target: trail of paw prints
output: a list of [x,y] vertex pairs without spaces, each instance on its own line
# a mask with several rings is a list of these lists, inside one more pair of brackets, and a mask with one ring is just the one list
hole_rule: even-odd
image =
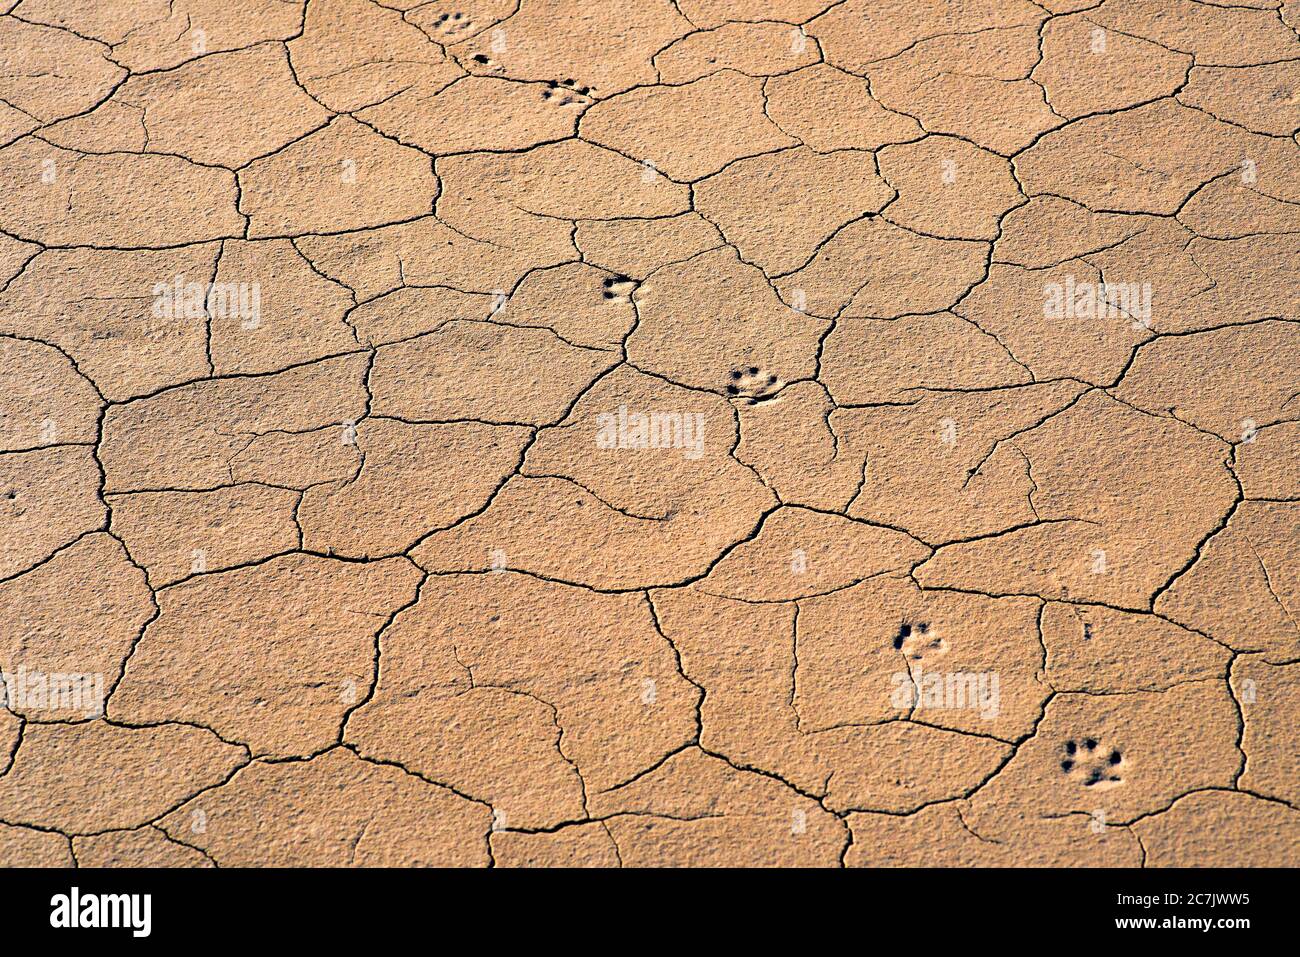
[[776,374],[769,373],[759,366],[749,367],[731,370],[725,388],[726,395],[734,399],[742,400],[751,405],[772,400],[782,388],[784,384]]
[[639,284],[633,280],[621,275],[609,276],[603,280],[603,286],[602,297],[607,301],[613,303],[630,303],[633,292],[637,289]]
[[561,80],[548,80],[543,91],[543,99],[561,106],[577,104],[588,104],[592,102],[593,88],[579,84],[571,78]]
[[941,656],[948,651],[947,642],[932,631],[928,623],[902,623],[893,643],[893,647],[904,654],[911,661],[921,661],[928,657]]
[[1125,763],[1121,751],[1117,748],[1107,746],[1095,738],[1088,737],[1078,741],[1072,739],[1064,742],[1063,755],[1060,765],[1063,774],[1085,787],[1100,789],[1112,788],[1122,783],[1121,771]]

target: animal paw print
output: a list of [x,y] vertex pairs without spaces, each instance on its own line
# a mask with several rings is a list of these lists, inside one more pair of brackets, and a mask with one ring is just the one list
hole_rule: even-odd
[[469,62],[473,64],[473,68],[479,70],[485,70],[496,73],[504,73],[504,67],[486,55],[480,53],[474,55],[469,58]]
[[602,295],[605,300],[614,303],[631,303],[631,296],[638,286],[636,282],[624,276],[616,275],[604,279]]
[[1078,740],[1065,741],[1060,768],[1065,775],[1086,787],[1102,789],[1114,787],[1123,782],[1120,772],[1124,765],[1124,759],[1119,749],[1106,746],[1097,739],[1089,737]]
[[543,92],[543,99],[554,102],[561,106],[575,104],[582,104],[590,102],[592,91],[591,87],[579,85],[572,78],[561,80],[551,80],[546,82],[546,86]]
[[777,375],[768,373],[757,365],[745,368],[731,370],[725,392],[730,397],[746,400],[751,405],[771,399],[778,393],[783,384]]
[[463,12],[443,13],[433,22],[433,29],[444,37],[454,38],[464,33],[472,28],[474,22]]
[[947,642],[932,631],[928,623],[902,623],[893,643],[893,647],[903,653],[908,659],[918,661],[948,652]]

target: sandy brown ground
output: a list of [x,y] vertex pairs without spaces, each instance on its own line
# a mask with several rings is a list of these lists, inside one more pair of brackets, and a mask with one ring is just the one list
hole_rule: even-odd
[[1300,2],[1164,0],[676,0],[383,0],[5,0],[0,3],[0,653],[9,699],[0,716],[0,862],[11,865],[1255,865],[1300,863],[1300,150]]

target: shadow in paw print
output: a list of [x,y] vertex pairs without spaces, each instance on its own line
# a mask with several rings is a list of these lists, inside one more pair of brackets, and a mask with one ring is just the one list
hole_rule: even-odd
[[932,632],[928,623],[902,623],[893,643],[895,650],[901,651],[908,659],[918,661],[934,656],[945,654],[948,649],[947,642]]
[[609,302],[626,303],[630,302],[632,294],[638,287],[638,283],[624,276],[616,275],[608,277],[603,280],[603,286],[602,297]]
[[1080,740],[1067,740],[1063,747],[1064,754],[1060,764],[1062,772],[1071,779],[1089,788],[1105,789],[1119,785],[1123,780],[1120,772],[1125,763],[1121,751],[1117,748],[1106,746],[1096,738],[1088,737]]
[[725,387],[725,392],[728,397],[743,400],[751,404],[772,400],[784,385],[777,375],[768,373],[759,366],[751,366],[746,368],[732,370],[729,374],[728,381]]
[[583,104],[591,101],[592,87],[577,84],[572,78],[561,80],[551,80],[546,82],[546,86],[543,92],[543,99],[554,102],[560,105]]

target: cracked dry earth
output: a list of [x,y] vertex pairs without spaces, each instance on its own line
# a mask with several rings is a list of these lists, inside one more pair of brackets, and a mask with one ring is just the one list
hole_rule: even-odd
[[526,0],[2,0],[0,91],[0,650],[9,707],[0,711],[0,860],[9,865],[1297,865],[1300,842],[1300,283],[1300,4],[1292,0],[986,0],[609,0],[588,4]]

